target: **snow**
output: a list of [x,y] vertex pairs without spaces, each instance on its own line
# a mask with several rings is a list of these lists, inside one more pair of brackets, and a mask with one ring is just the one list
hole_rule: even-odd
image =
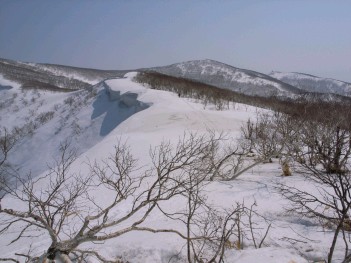
[[280,263],[284,262],[289,263],[307,263],[308,261],[307,260],[303,258],[294,251],[290,249],[274,248],[263,248],[259,250],[254,250],[242,252],[238,253],[238,256],[234,257],[232,262],[236,262],[255,263],[259,262]]
[[328,78],[322,78],[320,77],[307,74],[294,72],[283,72],[273,71],[269,74],[273,77],[278,78],[276,79],[290,78],[302,80],[305,79],[309,79],[317,81],[320,80],[327,80],[331,82],[336,85],[341,86],[348,83],[339,80]]
[[230,67],[226,67],[219,63],[217,64],[210,60],[205,60],[201,61],[195,61],[180,63],[176,65],[182,72],[184,74],[188,73],[188,68],[192,66],[196,66],[200,67],[201,75],[214,75],[218,74],[222,75],[225,79],[245,84],[264,85],[270,85],[275,87],[281,91],[286,91],[278,83],[261,78],[250,76],[243,71],[242,70]]
[[[160,144],[164,140],[176,141],[186,132],[204,133],[210,130],[225,132],[233,138],[240,137],[240,128],[250,117],[253,121],[260,109],[242,104],[235,104],[230,110],[216,111],[191,100],[179,97],[173,93],[150,89],[132,80],[136,73],[131,72],[119,79],[109,79],[92,88],[96,95],[88,99],[86,103],[73,108],[64,102],[69,98],[76,98],[75,103],[81,102],[88,91],[79,91],[72,93],[41,92],[42,105],[35,103],[20,110],[15,114],[10,114],[12,107],[20,105],[20,96],[28,96],[29,101],[35,94],[29,92],[18,95],[9,109],[1,111],[1,126],[11,127],[24,123],[29,109],[36,110],[36,114],[50,110],[55,112],[54,118],[37,129],[32,138],[27,138],[19,145],[12,162],[23,167],[24,171],[32,170],[33,176],[44,175],[46,162],[58,154],[57,149],[60,142],[68,138],[74,142],[74,146],[78,147],[80,156],[73,165],[72,171],[84,175],[87,170],[86,164],[87,160],[100,162],[111,155],[117,140],[127,141],[134,156],[139,159],[141,166],[150,163],[149,149]],[[288,204],[275,190],[276,183],[283,181],[288,184],[309,187],[313,190],[298,174],[288,178],[282,178],[278,160],[274,159],[273,163],[260,165],[247,171],[234,181],[224,182],[211,182],[206,188],[208,199],[215,206],[229,208],[237,202],[250,206],[256,200],[258,212],[273,224],[263,248],[256,249],[247,240],[242,251],[227,249],[226,262],[252,263],[257,262],[302,263],[326,257],[332,235],[332,232],[323,232],[322,227],[317,224],[284,214],[284,209]],[[138,263],[168,262],[172,256],[175,262],[185,262],[184,241],[170,234],[130,233],[101,244],[87,244],[83,246],[97,249],[106,257],[122,256],[123,259]],[[28,250],[28,241],[32,242],[34,250],[41,254],[48,246],[49,242],[48,238],[24,239],[8,246],[10,238],[15,233],[10,233],[0,238],[0,256],[5,257],[12,257],[15,252],[24,252]],[[166,227],[172,222],[157,214],[152,214],[148,220],[149,225],[155,227]],[[96,197],[98,202],[105,202],[110,198],[107,192],[97,192]],[[175,200],[169,202],[168,207],[182,209],[181,201]],[[340,242],[334,258],[342,258],[343,248]],[[267,227],[263,219],[257,221],[262,230]],[[75,134],[72,124],[79,124],[80,132]],[[4,86],[7,82],[0,78],[0,84]],[[2,94],[10,91],[0,90],[0,99]],[[6,198],[1,202],[5,203],[10,201]],[[293,244],[292,240],[300,240]],[[56,110],[54,104],[59,105]]]
[[61,70],[57,68],[54,68],[43,65],[32,63],[25,63],[28,65],[39,68],[42,70],[49,72],[57,76],[62,76],[66,77],[70,79],[76,79],[93,85],[97,83],[98,81],[99,80],[94,80],[88,79],[79,74],[76,74],[71,72],[67,72],[67,70]]
[[291,97],[302,92],[301,90],[290,85],[281,82],[267,75],[257,72],[233,67],[217,61],[206,59],[208,60],[197,60],[184,62],[162,67],[151,68],[151,70],[164,74],[177,77],[183,77],[218,87],[231,90],[248,95],[255,95],[265,97],[273,95],[278,95],[287,97]]
[[288,73],[274,71],[270,73],[270,77],[271,76],[284,82],[304,90],[312,92],[329,93],[333,93],[345,96],[351,97],[351,84],[346,82],[329,78],[323,78],[307,74],[299,73],[296,72]]
[[0,92],[1,90],[1,86],[9,86],[15,89],[18,89],[20,86],[20,84],[6,79],[0,74]]

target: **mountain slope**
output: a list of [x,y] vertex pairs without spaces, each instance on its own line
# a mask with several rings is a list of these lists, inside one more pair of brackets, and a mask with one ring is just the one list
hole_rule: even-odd
[[0,90],[0,130],[6,128],[9,133],[19,137],[8,162],[24,175],[30,172],[34,177],[47,170],[47,165],[51,163],[54,156],[58,156],[58,150],[62,143],[68,142],[81,154],[99,142],[122,122],[139,111],[144,109],[148,106],[138,102],[137,96],[124,96],[122,92],[112,95],[104,81],[90,88],[69,92],[62,92],[39,89],[22,89],[17,85],[9,81],[5,81],[0,78],[0,86],[8,87]]
[[249,70],[236,68],[213,60],[197,60],[174,64],[168,66],[151,68],[151,70],[171,76],[187,78],[222,88],[231,90],[249,95],[268,96],[274,95],[287,96],[292,96],[296,94],[300,94],[301,90],[295,87],[280,81],[264,74]]
[[344,82],[342,81],[329,78],[324,78],[302,73],[295,73],[297,72],[290,73],[286,73],[274,71],[269,75],[281,81],[294,86],[298,88],[309,92],[324,93],[332,93],[340,95],[345,96],[351,97],[351,83]]
[[21,62],[4,59],[0,59],[0,75],[9,80],[20,84],[24,88],[36,88],[66,91],[85,89],[91,87],[91,85],[95,84],[104,79],[114,77],[121,77],[128,71],[108,70],[100,70],[57,65]]
[[[310,97],[313,99],[318,98],[324,101],[328,101],[332,100],[341,101],[345,100],[342,96],[347,96],[351,97],[351,84],[344,82],[331,79],[326,79],[299,73],[283,73],[273,72],[270,76],[254,71],[233,67],[217,61],[207,59],[184,62],[161,67],[138,69],[133,71],[151,72],[151,71],[160,73],[179,78],[183,78],[193,80],[224,89],[235,91],[243,94],[264,97],[277,96],[283,98],[291,98],[296,99],[302,96],[306,98]],[[89,88],[93,85],[105,79],[120,77],[124,76],[130,70],[102,70],[50,64],[31,63],[15,61],[6,59],[0,59],[0,74],[3,78],[17,83],[23,88],[31,88],[58,91],[70,91]],[[0,89],[7,89],[1,85]]]
[[[109,157],[113,159],[114,146],[119,140],[127,142],[134,157],[139,159],[140,168],[134,172],[149,172],[151,160],[150,151],[162,142],[176,143],[188,131],[200,134],[211,130],[218,133],[223,132],[227,133],[229,138],[240,138],[240,128],[249,119],[254,120],[260,109],[237,103],[227,110],[215,111],[213,105],[206,107],[189,99],[179,98],[177,94],[158,90],[133,82],[134,72],[122,78],[103,81],[92,88],[66,93],[38,90],[23,90],[18,87],[0,90],[0,101],[4,103],[1,113],[1,123],[10,129],[28,122],[36,122],[35,118],[43,113],[52,112],[37,125],[35,129],[21,140],[13,153],[12,161],[24,161],[18,165],[25,165],[35,169],[40,165],[41,171],[33,170],[33,177],[45,170],[45,166],[52,156],[58,156],[56,149],[61,141],[69,138],[78,149],[79,157],[74,163],[70,171],[83,177],[89,173],[86,162],[101,164]],[[209,181],[205,189],[208,201],[218,209],[230,209],[236,202],[243,203],[247,206],[255,204],[255,210],[265,218],[255,222],[254,232],[261,238],[269,222],[272,226],[261,249],[254,249],[249,233],[242,250],[236,250],[230,243],[226,251],[225,262],[236,262],[251,263],[260,258],[265,262],[288,262],[305,263],[310,260],[326,257],[329,241],[332,237],[332,231],[323,232],[322,227],[295,216],[284,214],[283,208],[287,206],[286,202],[274,189],[278,181],[289,181],[293,185],[306,185],[306,181],[297,175],[290,178],[279,177],[281,171],[278,160],[274,158],[273,163],[262,164],[249,170],[233,181]],[[105,257],[112,260],[119,256],[126,262],[145,263],[171,262],[176,263],[186,262],[185,240],[170,233],[156,234],[143,231],[132,231],[109,241],[90,243],[82,248],[95,249]],[[50,245],[50,237],[33,231],[28,238],[24,237],[15,242],[9,244],[21,230],[23,225],[2,235],[0,239],[0,257],[14,257],[15,253],[27,254],[30,243],[33,255],[41,255]],[[145,226],[156,228],[172,228],[184,231],[183,225],[156,211],[148,216]],[[98,204],[107,205],[115,196],[109,191],[92,191],[88,195]],[[184,204],[181,199],[165,200],[165,206],[175,211],[184,211]],[[110,215],[112,219],[129,210],[130,206],[126,205],[113,210]],[[11,199],[6,197],[2,199],[2,207],[11,207]],[[72,231],[82,222],[71,221]],[[304,240],[294,247],[291,246],[291,240]],[[340,240],[337,253],[341,255],[344,251]],[[38,186],[38,193],[46,188],[44,183]],[[11,86],[11,82],[0,82],[4,86]],[[149,181],[139,182],[146,187]],[[314,187],[307,185],[313,191]],[[237,242],[234,238],[231,243]]]

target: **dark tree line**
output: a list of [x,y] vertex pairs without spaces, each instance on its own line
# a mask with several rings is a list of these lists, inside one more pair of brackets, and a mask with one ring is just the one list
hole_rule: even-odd
[[284,97],[273,96],[267,97],[251,96],[225,89],[220,88],[192,80],[170,76],[155,72],[141,72],[136,76],[135,80],[140,83],[145,83],[154,89],[170,91],[178,94],[183,97],[198,99],[204,104],[209,103],[215,104],[219,102],[232,102],[241,103],[271,110],[307,120],[315,120],[323,123],[325,119],[333,119],[336,114],[340,113],[343,117],[340,123],[343,127],[351,127],[351,100],[345,97],[337,101],[327,101],[319,94],[315,94],[307,93],[295,99],[291,99]]

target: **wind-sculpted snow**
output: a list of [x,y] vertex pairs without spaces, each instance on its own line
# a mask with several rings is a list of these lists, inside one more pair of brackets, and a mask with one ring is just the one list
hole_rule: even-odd
[[[56,155],[61,143],[67,141],[81,153],[92,147],[100,141],[120,124],[134,114],[148,107],[148,105],[138,100],[138,91],[130,87],[132,82],[130,78],[126,78],[119,80],[109,80],[96,85],[90,89],[66,93],[40,90],[36,89],[30,90],[20,89],[16,83],[0,78],[0,129],[5,128],[10,132],[15,132],[19,134],[20,138],[9,159],[10,163],[24,174],[31,172],[33,177],[45,171]],[[111,88],[107,83],[115,83],[119,83],[119,87],[115,85]]]
[[[131,92],[124,92],[117,89],[115,83],[119,81],[122,89],[123,83],[128,84],[128,80],[121,80],[123,81],[115,80],[104,81],[101,85],[105,88],[102,90],[100,90],[96,99],[93,103],[94,110],[92,114],[91,118],[94,119],[104,114],[104,118],[101,125],[100,131],[100,135],[104,136],[111,132],[115,128],[122,122],[134,114],[148,107],[147,104],[141,102],[137,100],[139,94]],[[110,84],[113,88],[109,87]]]
[[[243,125],[247,124],[249,119],[255,121],[259,113],[271,113],[270,111],[238,103],[230,103],[229,107],[220,111],[215,111],[215,105],[210,103],[205,107],[194,99],[180,97],[174,93],[154,89],[134,82],[133,78],[136,73],[128,73],[123,78],[109,79],[88,88],[71,92],[54,92],[49,90],[31,89],[22,89],[19,84],[0,77],[0,86],[9,88],[0,89],[0,126],[8,128],[9,132],[18,127],[21,136],[9,157],[9,164],[15,168],[16,172],[25,174],[31,172],[32,177],[47,179],[47,165],[53,165],[53,159],[60,157],[59,149],[60,143],[69,140],[72,148],[77,148],[78,158],[72,165],[70,173],[79,175],[83,180],[89,173],[89,163],[104,164],[114,153],[114,147],[118,141],[126,142],[134,159],[138,159],[138,166],[146,169],[136,169],[133,173],[147,172],[151,166],[152,160],[149,153],[163,142],[174,146],[185,133],[203,134],[209,131],[216,133],[224,132],[228,137],[227,143],[245,143],[241,134]],[[272,225],[261,248],[255,249],[249,230],[245,231],[245,241],[241,250],[235,249],[236,239],[231,240],[226,248],[225,262],[251,263],[256,262],[294,262],[299,263],[314,262],[326,258],[333,235],[331,231],[312,218],[304,220],[294,214],[286,214],[284,208],[288,207],[288,203],[276,190],[277,183],[283,183],[292,187],[301,187],[309,192],[318,193],[319,189],[299,174],[299,170],[292,167],[293,177],[281,177],[280,159],[272,158],[272,163],[262,163],[244,171],[239,178],[232,181],[207,181],[204,189],[209,203],[219,209],[229,209],[237,203],[244,203],[248,208],[252,205],[263,218],[254,222],[257,241],[261,241],[268,222]],[[84,248],[95,250],[108,259],[122,258],[124,262],[147,263],[171,262],[176,263],[186,262],[186,252],[184,240],[169,233],[157,234],[142,232],[131,232],[105,242],[88,243]],[[292,87],[260,73],[238,69],[213,61],[181,63],[163,69],[175,75],[196,78],[200,81],[225,84],[249,92],[261,92],[265,96],[271,91],[297,95]],[[39,235],[35,232],[10,244],[26,225],[21,225],[16,230],[13,226],[10,231],[0,236],[0,257],[16,257],[15,253],[26,254],[30,248],[34,255],[42,255],[50,245],[50,238],[46,235]],[[146,226],[158,229],[185,229],[161,213],[156,212],[150,214],[145,222]],[[89,197],[97,204],[107,205],[114,197],[109,191],[92,188]],[[176,211],[182,211],[186,208],[180,199],[170,199],[164,205]],[[345,252],[342,238],[338,239],[335,255],[336,260],[343,258]],[[17,209],[17,203],[6,197],[1,200],[2,206]],[[112,220],[122,212],[129,212],[129,206],[122,206],[110,213]],[[244,157],[247,162],[256,162],[256,156],[249,155]],[[38,193],[45,191],[46,184],[36,185]],[[77,210],[77,214],[90,211],[90,207],[85,207],[83,211]],[[73,222],[67,225],[73,229],[77,226]],[[250,222],[244,221],[241,227],[247,227]],[[149,181],[139,182],[144,188]]]

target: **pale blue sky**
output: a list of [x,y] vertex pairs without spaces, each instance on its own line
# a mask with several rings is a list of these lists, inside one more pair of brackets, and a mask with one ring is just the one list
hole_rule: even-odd
[[339,79],[351,82],[351,1],[345,0],[256,0],[230,1],[222,0],[212,1],[168,0],[123,0],[0,0],[0,57],[23,61],[51,63],[107,69],[128,69],[153,66],[165,65],[188,60],[211,58],[234,66],[268,73],[272,70],[302,72]]

